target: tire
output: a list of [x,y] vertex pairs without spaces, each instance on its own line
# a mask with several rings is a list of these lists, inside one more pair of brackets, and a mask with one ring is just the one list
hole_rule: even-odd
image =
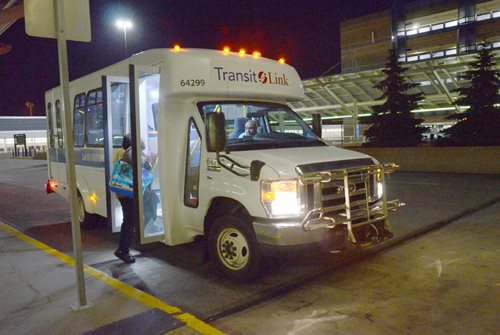
[[97,221],[96,219],[96,215],[94,214],[88,213],[85,208],[85,204],[82,197],[80,193],[78,191],[77,200],[77,218],[81,228],[86,229],[88,229],[94,226]]
[[219,218],[215,221],[210,229],[208,241],[208,247],[210,258],[224,274],[234,280],[247,281],[255,278],[259,275],[261,257],[260,250],[255,234],[250,224],[235,216],[230,215]]

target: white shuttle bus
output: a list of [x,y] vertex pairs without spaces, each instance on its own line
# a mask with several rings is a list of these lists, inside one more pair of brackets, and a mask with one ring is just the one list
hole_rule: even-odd
[[[301,80],[292,66],[264,58],[212,50],[174,48],[149,50],[69,83],[80,220],[83,225],[99,215],[106,218],[112,232],[119,232],[122,216],[119,203],[107,185],[113,168],[114,155],[120,147],[125,134],[130,133],[134,143],[134,196],[138,235],[141,244],[160,241],[171,246],[191,242],[198,236],[205,236],[210,257],[228,275],[234,278],[251,278],[258,273],[264,245],[283,246],[324,243],[334,252],[354,246],[365,247],[380,243],[392,237],[387,213],[398,208],[400,201],[386,199],[384,176],[394,166],[381,164],[367,155],[326,145],[304,121],[288,107],[287,102],[302,100],[304,96]],[[48,159],[49,181],[46,187],[67,198],[65,144],[61,105],[61,88],[57,87],[46,92],[49,152]],[[142,193],[142,169],[141,140],[145,145],[144,152],[156,154],[158,158],[151,187],[156,196],[152,204]],[[252,119],[258,130],[254,136],[245,135],[245,123]]]

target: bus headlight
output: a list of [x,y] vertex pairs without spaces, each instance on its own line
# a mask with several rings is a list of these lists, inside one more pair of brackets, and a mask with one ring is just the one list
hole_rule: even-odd
[[269,215],[271,217],[300,216],[300,201],[298,189],[298,184],[297,180],[272,181],[266,180],[261,183],[261,201],[266,211]]

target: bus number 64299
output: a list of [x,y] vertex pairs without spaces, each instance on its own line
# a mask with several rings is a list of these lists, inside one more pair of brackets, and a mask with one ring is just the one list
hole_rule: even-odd
[[187,86],[204,86],[205,84],[205,80],[203,79],[185,79],[187,80],[182,80],[181,79],[180,84],[182,87]]

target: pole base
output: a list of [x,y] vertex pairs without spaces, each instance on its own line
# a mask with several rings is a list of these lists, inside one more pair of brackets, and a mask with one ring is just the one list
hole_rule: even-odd
[[74,304],[70,305],[69,307],[75,312],[85,310],[94,307],[94,304],[93,304],[89,302],[88,301],[86,305]]

